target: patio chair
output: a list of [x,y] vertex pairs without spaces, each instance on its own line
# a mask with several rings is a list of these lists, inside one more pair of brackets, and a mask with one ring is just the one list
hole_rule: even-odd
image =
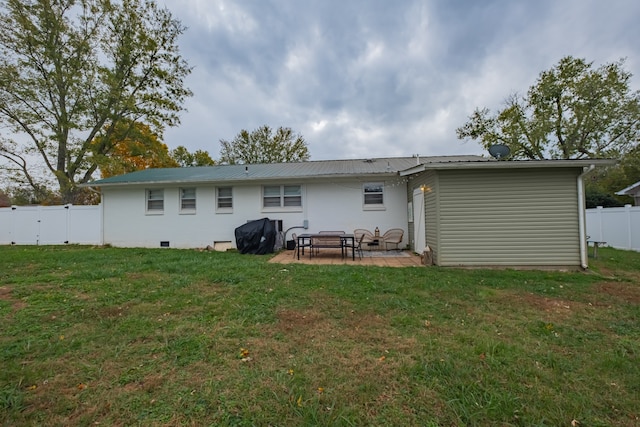
[[300,249],[300,247],[305,247],[309,248],[311,247],[311,243],[307,243],[300,245],[298,243],[297,233],[292,233],[291,237],[295,243],[295,246],[293,252],[294,259]]
[[395,245],[395,249],[399,250],[399,245],[402,241],[404,232],[404,230],[399,228],[393,228],[386,231],[381,237],[382,242],[384,246],[385,250],[387,250],[387,244]]
[[363,257],[363,251],[362,247],[363,241],[365,237],[365,234],[361,234],[359,238],[354,235],[355,242],[355,246],[354,249],[358,254],[360,259],[364,258]]
[[376,239],[376,238],[373,233],[368,230],[364,229],[355,229],[354,232],[354,236],[357,242],[358,241],[362,240],[363,245],[364,244],[371,243],[380,238]]

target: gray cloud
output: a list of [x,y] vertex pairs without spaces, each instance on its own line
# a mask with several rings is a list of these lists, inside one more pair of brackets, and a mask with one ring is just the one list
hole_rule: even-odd
[[640,2],[623,0],[599,1],[594,0],[486,1],[461,1],[311,0],[233,1],[211,0],[165,0],[166,6],[189,28],[181,40],[183,55],[195,69],[187,82],[195,95],[189,102],[180,127],[166,130],[165,141],[168,145],[208,150],[215,159],[219,153],[219,139],[231,139],[242,129],[252,130],[263,124],[290,127],[307,139],[312,159],[410,155],[480,154],[478,145],[457,140],[454,131],[478,105],[498,109],[505,98],[514,91],[525,92],[540,73],[568,54],[603,64],[627,56],[626,68],[635,74],[634,87],[638,87],[640,31],[635,20],[640,14]]

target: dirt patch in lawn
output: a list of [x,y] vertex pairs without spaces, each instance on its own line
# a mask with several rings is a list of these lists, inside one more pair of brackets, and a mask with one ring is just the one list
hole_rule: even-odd
[[[349,309],[329,312],[322,311],[318,308],[298,309],[283,308],[276,313],[277,320],[275,324],[265,325],[263,337],[250,339],[248,343],[253,363],[268,371],[279,371],[292,380],[298,375],[311,379],[311,383],[321,388],[326,388],[327,397],[359,395],[367,407],[367,412],[374,413],[383,406],[394,401],[401,402],[404,385],[398,382],[398,369],[412,363],[410,350],[416,347],[416,338],[400,336],[387,319],[374,313],[353,312]],[[274,385],[276,375],[264,380],[262,387],[280,389],[286,393],[287,388],[281,389],[284,384]]]
[[324,321],[322,314],[318,312],[309,310],[303,312],[303,311],[290,310],[286,309],[287,310],[282,310],[277,313],[280,328],[284,331],[298,330],[302,328],[308,328],[309,326],[316,325]]
[[26,303],[20,300],[13,297],[11,288],[2,286],[4,287],[0,287],[0,300],[6,301],[10,303],[12,308],[12,314],[21,309],[25,308],[27,305]]
[[392,358],[401,359],[408,349],[415,347],[416,343],[415,338],[399,336],[389,324],[388,320],[381,316],[369,313],[351,313],[347,316],[338,318],[330,318],[317,311],[312,310],[300,311],[286,309],[278,312],[277,331],[302,348],[313,347],[315,352],[325,353],[327,360],[333,359],[346,366],[352,372],[359,371],[369,371],[380,362]]
[[593,290],[585,299],[580,301],[544,296],[537,294],[518,291],[505,290],[498,293],[494,298],[500,303],[515,309],[519,308],[524,310],[533,308],[538,311],[543,312],[548,316],[557,320],[564,320],[576,314],[592,310],[599,307],[608,307],[617,303],[640,304],[640,286],[635,283],[625,282],[602,282],[594,285]]
[[543,312],[549,317],[558,320],[562,320],[567,318],[579,311],[585,310],[589,305],[581,302],[566,300],[558,298],[547,297],[532,293],[519,291],[503,291],[496,297],[500,304],[509,307],[518,308],[524,310],[533,308],[538,311]]
[[633,304],[640,304],[640,286],[636,283],[640,283],[640,276],[638,281],[633,283],[623,282],[608,282],[600,283],[594,286],[595,292],[607,295],[616,299],[621,300]]

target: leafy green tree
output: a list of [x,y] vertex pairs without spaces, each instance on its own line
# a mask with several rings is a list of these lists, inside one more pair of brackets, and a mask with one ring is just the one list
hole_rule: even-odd
[[605,193],[592,189],[587,188],[585,192],[585,199],[586,208],[594,208],[599,206],[604,207],[620,207],[624,205],[621,201],[614,197],[609,193]]
[[476,109],[467,122],[456,130],[458,138],[476,140],[485,148],[495,144],[508,145],[514,158],[540,159],[549,158],[617,158],[637,145],[640,135],[640,92],[630,90],[631,73],[624,70],[624,60],[596,68],[584,60],[569,56],[564,58],[554,67],[541,73],[535,84],[529,88],[526,96],[512,95],[507,99],[505,108],[493,115],[488,108]]
[[215,164],[215,162],[210,156],[208,152],[203,150],[197,150],[193,153],[189,152],[187,148],[183,146],[179,146],[171,151],[170,155],[177,163],[181,167],[207,166],[211,166]]
[[[639,181],[640,181],[640,146],[636,146],[631,150],[623,155],[618,164],[605,168],[599,168],[586,176],[586,185],[587,197],[591,194],[598,204],[595,206],[614,206],[612,199],[618,201],[618,206],[633,203],[633,199],[628,196],[618,196],[615,193]],[[602,195],[608,196],[608,199],[604,200]]]
[[10,200],[12,205],[57,205],[62,203],[59,195],[45,186],[38,186],[34,188],[30,186],[13,186],[8,188],[5,194]]
[[152,0],[5,0],[0,5],[0,124],[7,132],[0,141],[0,155],[5,162],[21,172],[32,187],[39,186],[36,171],[40,165],[31,165],[26,161],[36,155],[57,183],[64,202],[73,202],[78,190],[77,185],[91,180],[99,165],[96,161],[110,153],[117,138],[113,138],[121,123],[142,122],[149,124],[155,134],[161,135],[164,127],[177,125],[184,100],[192,94],[184,85],[184,80],[191,70],[180,54],[177,41],[185,29],[166,9],[160,7]]
[[250,132],[243,129],[232,141],[220,140],[221,145],[220,162],[224,164],[242,164],[273,163],[307,161],[310,157],[307,145],[303,137],[299,134],[294,134],[291,128],[279,127],[274,134],[270,126],[264,125]]
[[140,123],[130,122],[131,123],[121,122],[108,137],[113,140],[104,142],[105,137],[97,137],[93,144],[97,147],[110,147],[110,151],[105,154],[96,154],[95,158],[103,178],[150,168],[177,167],[178,163],[170,156],[168,147],[159,140],[157,135],[152,132],[149,126]]

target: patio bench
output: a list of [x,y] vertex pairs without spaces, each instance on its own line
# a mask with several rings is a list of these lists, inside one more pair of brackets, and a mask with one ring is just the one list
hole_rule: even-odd
[[[318,250],[322,248],[329,249],[339,249],[343,250],[343,242],[340,236],[346,233],[342,231],[322,231],[315,235],[311,239],[311,245],[312,251],[318,252]],[[327,236],[323,236],[324,233]]]

